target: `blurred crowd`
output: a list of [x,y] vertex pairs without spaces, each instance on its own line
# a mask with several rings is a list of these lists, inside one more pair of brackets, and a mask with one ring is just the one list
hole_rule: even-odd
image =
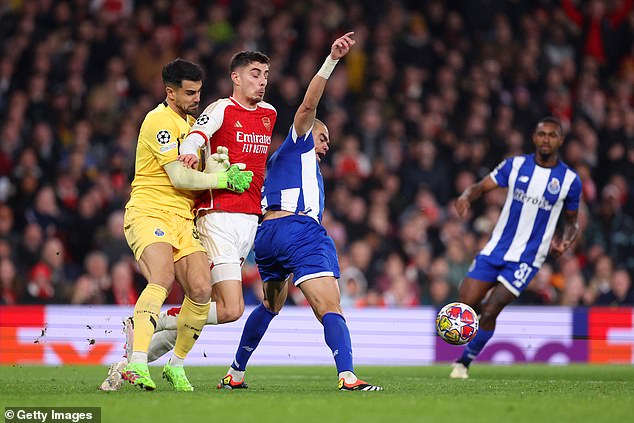
[[[144,284],[123,236],[123,212],[133,175],[137,132],[144,115],[165,97],[160,72],[163,65],[178,56],[200,63],[206,71],[202,105],[232,94],[227,63],[234,52],[245,49],[261,50],[273,59],[266,99],[279,111],[272,151],[285,137],[309,81],[322,62],[334,37],[351,29],[357,44],[331,77],[317,114],[330,129],[331,149],[321,168],[326,181],[327,210],[323,221],[340,254],[343,307],[399,307],[441,305],[456,298],[457,288],[476,253],[486,242],[504,201],[505,191],[496,189],[475,204],[468,219],[458,218],[452,202],[469,185],[486,176],[503,157],[532,152],[531,133],[539,117],[552,114],[561,120],[567,134],[561,157],[578,171],[583,183],[579,238],[573,250],[558,260],[549,259],[517,304],[603,305],[634,305],[634,10],[632,0],[485,0],[427,1],[325,0],[303,1],[277,0],[208,1],[162,0],[15,0],[0,3],[0,303],[133,304]],[[251,256],[243,268],[246,304],[258,303],[262,285]],[[292,290],[288,302],[305,305],[300,292]],[[182,294],[176,288],[167,301],[179,302]]]

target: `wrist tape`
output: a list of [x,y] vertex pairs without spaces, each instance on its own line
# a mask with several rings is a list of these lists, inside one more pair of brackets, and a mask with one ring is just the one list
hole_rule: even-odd
[[329,54],[317,74],[318,75],[325,79],[328,79],[333,71],[339,60],[339,59],[335,60],[331,58]]

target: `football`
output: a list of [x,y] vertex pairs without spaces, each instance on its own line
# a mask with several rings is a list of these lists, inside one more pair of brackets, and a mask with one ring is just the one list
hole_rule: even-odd
[[454,302],[446,305],[440,310],[436,318],[436,328],[438,336],[448,343],[454,345],[462,345],[467,343],[472,340],[478,330],[479,326],[478,318],[476,312],[469,305],[458,302]]

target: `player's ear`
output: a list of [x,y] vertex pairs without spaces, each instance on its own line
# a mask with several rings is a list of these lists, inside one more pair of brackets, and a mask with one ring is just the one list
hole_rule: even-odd
[[232,71],[230,76],[232,81],[235,85],[239,85],[240,81],[240,77],[238,73],[234,71]]
[[175,98],[175,92],[174,88],[168,85],[166,85],[165,88],[167,97],[171,100],[174,100]]

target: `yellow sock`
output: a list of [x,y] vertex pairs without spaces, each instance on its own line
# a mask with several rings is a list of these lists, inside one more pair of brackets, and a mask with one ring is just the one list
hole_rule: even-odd
[[149,283],[139,297],[134,308],[134,316],[133,320],[134,326],[134,332],[133,351],[147,353],[157,322],[161,307],[168,295],[168,291],[160,285]]
[[200,335],[207,320],[210,306],[210,302],[203,304],[196,303],[185,296],[177,322],[177,329],[178,333],[174,350],[174,355],[180,358],[184,359]]

